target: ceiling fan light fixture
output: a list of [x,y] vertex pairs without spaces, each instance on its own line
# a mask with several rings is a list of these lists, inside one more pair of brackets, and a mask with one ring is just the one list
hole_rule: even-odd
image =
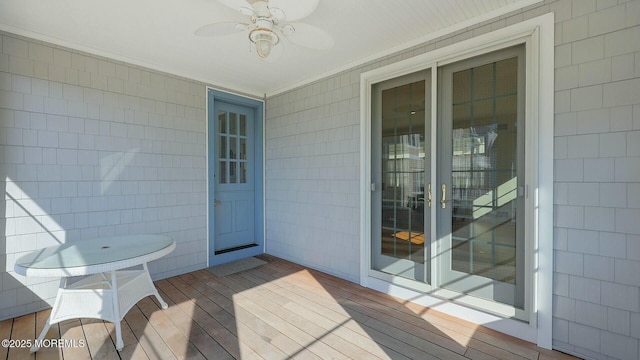
[[253,30],[249,33],[249,38],[251,42],[255,44],[257,53],[259,57],[263,58],[267,58],[270,54],[273,47],[279,43],[279,38],[277,34],[270,29],[262,28],[258,28]]
[[214,36],[231,35],[238,31],[248,31],[248,37],[258,56],[267,62],[273,62],[282,55],[284,46],[278,46],[281,37],[287,38],[292,44],[316,50],[327,50],[333,47],[334,43],[332,36],[324,30],[312,25],[299,22],[291,23],[291,21],[299,20],[307,16],[317,8],[319,0],[216,0],[222,4],[237,11],[244,16],[248,17],[245,22],[222,22],[212,23],[198,28],[194,33],[199,36]]

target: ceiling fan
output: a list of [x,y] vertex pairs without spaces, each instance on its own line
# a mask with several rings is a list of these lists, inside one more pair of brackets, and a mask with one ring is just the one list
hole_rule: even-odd
[[320,0],[259,0],[252,3],[246,0],[217,0],[218,2],[231,8],[248,17],[248,22],[221,22],[205,25],[196,30],[195,34],[199,36],[221,36],[230,35],[242,31],[247,31],[250,42],[255,45],[256,52],[261,59],[267,59],[274,48],[278,49],[282,38],[288,39],[291,43],[313,49],[324,50],[333,47],[334,43],[333,38],[325,31],[315,26],[299,22],[289,22],[305,18],[315,10]]

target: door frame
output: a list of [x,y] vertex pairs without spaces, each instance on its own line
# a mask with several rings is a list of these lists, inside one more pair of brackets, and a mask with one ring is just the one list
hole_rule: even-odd
[[[213,266],[248,257],[263,254],[266,248],[265,233],[265,186],[264,149],[265,139],[264,127],[265,111],[264,100],[252,98],[206,86],[206,93],[206,160],[207,211],[207,266]],[[212,210],[214,193],[212,186],[214,168],[210,166],[210,162],[215,159],[216,139],[211,137],[209,125],[216,117],[216,101],[245,107],[253,109],[255,122],[254,132],[255,180],[255,208],[254,212],[255,230],[254,238],[256,246],[236,250],[215,255],[211,252],[215,234],[215,221]]]
[[[420,55],[382,67],[361,74],[360,101],[361,124],[360,161],[361,168],[360,215],[361,252],[360,257],[360,285],[391,294],[494,329],[537,344],[542,347],[550,349],[552,345],[553,223],[553,176],[554,70],[554,14],[550,13]],[[527,128],[525,153],[536,155],[527,163],[526,174],[531,199],[526,207],[529,226],[526,230],[527,243],[532,245],[528,255],[530,263],[527,268],[535,271],[525,292],[531,303],[528,323],[489,311],[464,300],[455,293],[450,296],[440,289],[418,289],[405,283],[400,279],[384,280],[371,274],[371,193],[372,189],[371,156],[372,86],[376,83],[428,68],[432,68],[432,131],[436,133],[437,119],[438,67],[446,64],[473,57],[519,44],[525,44],[526,87],[525,122]],[[434,160],[431,165],[433,183],[436,172]],[[437,269],[433,261],[432,278],[437,278]],[[432,244],[432,254],[437,254],[437,243]],[[431,152],[436,154],[436,145],[433,141]],[[435,224],[436,212],[432,212],[432,219]],[[440,199],[434,195],[434,202]]]

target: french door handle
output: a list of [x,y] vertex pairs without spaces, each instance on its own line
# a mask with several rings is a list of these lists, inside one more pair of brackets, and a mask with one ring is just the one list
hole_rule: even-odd
[[430,209],[432,202],[432,194],[431,183],[429,183],[427,189],[427,204]]
[[442,184],[441,187],[442,195],[441,202],[441,206],[444,210],[446,208],[447,196],[447,188],[446,184]]

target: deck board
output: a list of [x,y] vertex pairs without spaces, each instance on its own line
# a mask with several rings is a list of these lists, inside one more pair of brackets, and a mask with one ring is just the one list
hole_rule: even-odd
[[[5,319],[7,320],[0,321],[0,335],[1,339],[11,339],[11,335],[13,326],[13,319]],[[9,350],[9,348],[1,345],[0,350],[0,359],[7,359],[7,355]]]
[[[14,319],[11,335],[12,339],[19,340],[27,340],[31,342],[35,341],[35,313],[25,315]],[[14,360],[35,359],[34,353],[30,353],[30,348],[22,345],[27,345],[27,343],[22,341],[17,341],[18,346],[9,348],[7,360]]]
[[[61,339],[76,342],[77,346],[62,347],[62,357],[68,359],[85,359],[90,358],[90,353],[87,344],[87,340],[80,320],[76,319],[65,321],[59,323],[59,328]],[[37,331],[41,331],[40,327]]]
[[[0,359],[231,359],[459,359],[574,359],[569,355],[539,348],[535,345],[439,312],[358,285],[348,281],[271,256],[261,256],[268,264],[223,277],[201,270],[155,282],[160,294],[170,307],[163,311],[154,297],[144,298],[127,313],[121,324],[124,347],[119,353],[115,349],[115,325],[94,319],[69,320],[53,325],[45,337],[87,342],[85,347],[62,347],[44,348],[35,356],[26,349],[0,348]],[[42,328],[50,310],[40,312],[0,322],[0,334],[5,338],[29,340],[33,341]]]
[[[58,346],[50,346],[48,347],[44,347],[40,349],[37,355],[38,360],[59,359],[62,355],[62,347]],[[36,313],[36,331],[35,335],[39,337],[41,329],[43,329],[46,322],[50,314],[51,310],[47,309]],[[53,339],[55,340],[60,339],[60,335],[59,324],[52,324],[49,329],[45,336],[45,339]]]
[[86,339],[91,358],[96,359],[119,359],[119,356],[115,348],[115,344],[113,343],[105,326],[103,321],[94,319],[81,319],[82,326]]

